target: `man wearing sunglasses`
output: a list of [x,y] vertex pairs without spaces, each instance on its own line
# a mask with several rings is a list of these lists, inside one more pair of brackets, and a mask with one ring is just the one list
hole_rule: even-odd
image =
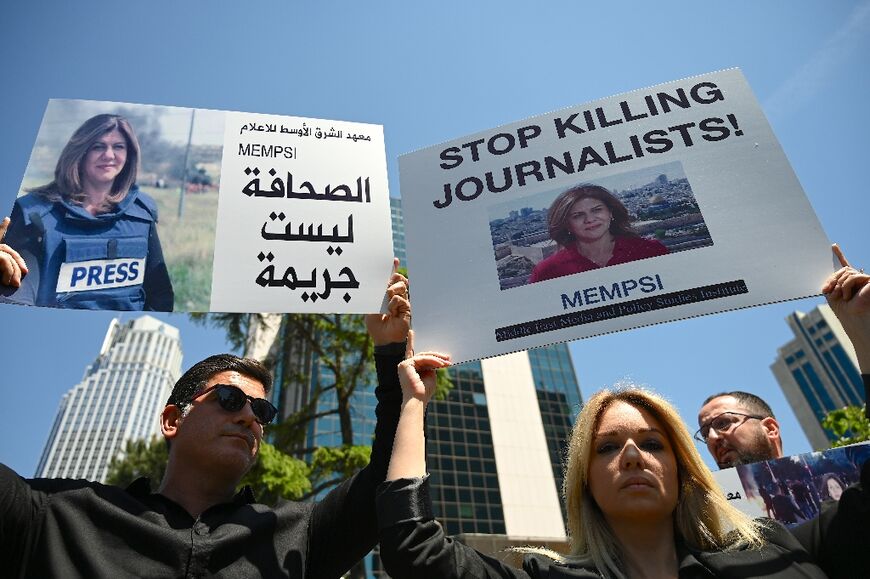
[[281,501],[273,508],[256,502],[249,487],[236,491],[239,482],[256,460],[266,425],[274,420],[277,410],[268,400],[273,378],[259,362],[226,354],[209,357],[190,368],[177,382],[160,417],[163,434],[170,448],[166,472],[158,488],[152,491],[148,479],[139,479],[126,489],[84,481],[41,479],[26,481],[0,464],[0,575],[14,577],[285,577],[317,579],[339,578],[376,544],[377,534],[374,490],[385,478],[402,399],[396,366],[404,359],[410,316],[406,278],[394,271],[387,288],[388,314],[366,316],[366,324],[375,347],[377,378],[377,422],[370,464],[336,488],[319,503]]

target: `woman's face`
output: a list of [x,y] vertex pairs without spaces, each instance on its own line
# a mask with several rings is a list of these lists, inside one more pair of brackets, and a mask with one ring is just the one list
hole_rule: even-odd
[[831,498],[835,501],[839,501],[843,491],[842,487],[837,480],[833,478],[829,478],[826,484],[828,493]]
[[83,184],[98,185],[111,184],[124,168],[127,156],[127,142],[123,134],[117,128],[100,136],[91,146],[84,157],[82,167],[82,178]]
[[661,423],[647,411],[621,401],[612,403],[602,416],[593,438],[588,476],[588,486],[593,498],[610,524],[619,521],[630,523],[647,522],[658,522],[672,517],[678,501],[679,487],[677,462],[669,440]]
[[574,202],[568,214],[568,226],[569,230],[577,241],[587,243],[596,241],[608,234],[612,217],[611,212],[605,203],[595,198],[587,197]]

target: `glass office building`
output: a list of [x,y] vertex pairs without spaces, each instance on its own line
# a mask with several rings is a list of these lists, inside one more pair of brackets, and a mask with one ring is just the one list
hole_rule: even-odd
[[828,305],[821,305],[808,313],[794,312],[786,320],[796,337],[780,348],[776,359],[771,368],[811,445],[816,449],[828,449],[835,436],[821,427],[821,422],[828,412],[850,405],[860,405],[864,403],[863,386],[854,349],[835,315]]
[[[454,386],[445,400],[431,402],[427,415],[428,470],[431,476],[433,506],[448,535],[477,533],[561,540],[566,536],[560,497],[562,458],[566,442],[582,400],[569,349],[562,344],[454,366],[448,370]],[[301,343],[287,348],[294,365],[305,369],[297,379],[285,384],[280,403],[285,416],[304,405],[310,392],[335,380],[329,368],[313,359]],[[352,399],[355,444],[370,444],[374,426],[374,379],[357,390]],[[331,414],[310,423],[306,446],[333,446],[342,443],[338,417]],[[403,223],[400,200],[391,199],[394,253],[405,264]],[[318,412],[334,406],[334,398],[323,397]],[[377,576],[381,575],[376,555],[369,570]]]
[[148,438],[160,434],[159,416],[170,393],[181,372],[182,354],[179,332],[176,328],[147,315],[122,324],[116,319],[111,322],[98,356],[86,369],[82,381],[66,393],[62,399],[50,434],[35,473],[37,477],[81,478],[105,483],[110,462],[126,445],[129,440]]
[[[564,518],[561,509],[562,459],[571,428],[581,403],[581,395],[567,345],[560,344],[482,361],[463,364],[449,370],[454,386],[446,400],[431,402],[427,418],[427,446],[435,512],[449,534],[474,533],[506,534],[511,536],[564,537]],[[543,464],[543,472],[533,472]],[[493,397],[499,402],[493,409]],[[524,439],[520,444],[514,436]]]

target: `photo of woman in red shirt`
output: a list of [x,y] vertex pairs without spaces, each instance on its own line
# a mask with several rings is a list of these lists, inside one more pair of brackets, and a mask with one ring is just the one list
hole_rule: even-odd
[[560,194],[551,205],[548,212],[548,226],[550,237],[562,248],[536,265],[529,279],[530,283],[547,280],[599,268],[667,254],[668,248],[658,241],[641,238],[631,227],[628,210],[610,191],[598,185],[580,184]]

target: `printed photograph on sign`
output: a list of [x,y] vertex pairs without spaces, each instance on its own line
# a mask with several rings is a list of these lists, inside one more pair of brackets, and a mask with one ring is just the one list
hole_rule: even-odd
[[382,309],[383,280],[388,278],[392,263],[388,181],[381,125],[266,114],[80,100],[50,100],[20,186],[4,215],[11,216],[0,250],[20,258],[1,260],[0,303],[61,308],[125,311],[368,313]]
[[870,458],[870,444],[859,444],[825,451],[809,453],[736,467],[743,489],[742,499],[751,503],[765,516],[776,519],[785,525],[791,527],[816,517],[825,502],[838,501],[846,488],[859,482],[862,465]]
[[493,207],[489,211],[493,251],[500,289],[504,290],[596,269],[714,245],[692,187],[679,161],[575,184],[569,187],[536,194]]
[[5,243],[22,255],[28,270],[19,287],[0,286],[0,300],[17,304],[86,309],[181,311],[208,311],[224,127],[222,112],[160,106],[73,100],[50,100],[13,208]]

